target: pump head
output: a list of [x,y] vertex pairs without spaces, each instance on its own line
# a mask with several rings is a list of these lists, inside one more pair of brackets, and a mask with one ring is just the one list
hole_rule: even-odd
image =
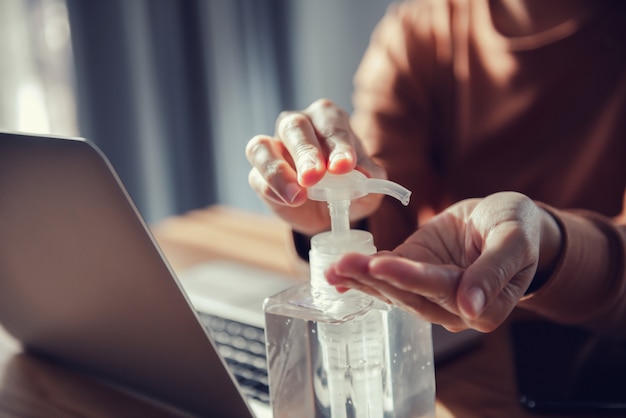
[[398,184],[387,180],[367,178],[364,174],[358,171],[353,171],[347,174],[339,175],[327,174],[315,185],[307,189],[308,197],[313,200],[328,202],[331,221],[331,231],[319,233],[312,238],[310,255],[311,283],[312,287],[318,291],[323,291],[325,295],[331,294],[338,295],[336,291],[325,279],[324,272],[332,262],[336,261],[340,255],[350,252],[365,254],[373,254],[376,250],[371,232],[356,230],[350,230],[349,213],[350,201],[373,193],[379,193],[389,195],[401,201],[404,205],[408,205],[411,192]]
[[352,200],[362,197],[371,193],[377,193],[389,195],[401,201],[404,206],[408,205],[411,193],[409,190],[398,184],[388,180],[377,179],[369,178],[359,171],[353,170],[352,172],[340,175],[335,175],[328,173],[315,185],[307,189],[308,197],[313,200],[332,202],[342,200]]
[[377,179],[369,178],[359,171],[353,170],[352,172],[340,175],[335,175],[328,173],[315,185],[307,189],[309,199],[328,202],[331,220],[331,229],[334,234],[346,233],[349,229],[349,209],[350,201],[367,195],[371,193],[377,193],[389,195],[401,201],[404,206],[408,205],[411,193],[409,190],[398,184],[388,180]]

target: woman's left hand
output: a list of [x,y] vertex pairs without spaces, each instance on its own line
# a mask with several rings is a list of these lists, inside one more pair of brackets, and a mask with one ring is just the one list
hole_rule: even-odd
[[470,328],[489,333],[503,322],[530,285],[539,265],[552,267],[560,248],[560,233],[553,218],[526,196],[512,192],[502,192],[480,199],[464,200],[452,206],[429,221],[392,252],[381,252],[372,256],[347,254],[327,271],[327,280],[341,291],[355,288],[422,316],[428,321],[440,324],[452,332]]

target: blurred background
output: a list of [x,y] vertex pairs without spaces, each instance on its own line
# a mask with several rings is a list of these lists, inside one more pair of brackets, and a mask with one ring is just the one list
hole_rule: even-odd
[[352,78],[375,26],[392,0],[0,0],[0,130],[84,137],[97,144],[109,158],[145,219],[151,224],[167,216],[216,203],[259,213],[268,211],[247,184],[249,167],[244,152],[247,141],[257,133],[274,134],[274,120],[281,110],[304,108],[317,98],[326,97],[351,111]]

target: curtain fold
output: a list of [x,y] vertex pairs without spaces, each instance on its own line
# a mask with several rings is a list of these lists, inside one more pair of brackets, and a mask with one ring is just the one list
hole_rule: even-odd
[[230,0],[208,0],[200,2],[200,17],[203,23],[202,30],[203,50],[211,52],[205,56],[208,84],[208,96],[213,124],[214,151],[219,157],[215,162],[215,171],[218,179],[217,188],[219,202],[231,206],[261,211],[265,209],[249,187],[247,180],[249,169],[244,150],[249,139],[260,133],[273,134],[275,118],[281,110],[290,106],[288,99],[290,87],[285,73],[291,71],[286,64],[287,48],[282,48],[278,40],[286,37],[281,33],[285,28],[284,19],[287,1]]
[[79,0],[67,0],[76,70],[79,120],[81,135],[97,143],[109,157],[140,211],[149,223],[170,215],[216,202],[215,174],[210,163],[213,153],[203,67],[203,50],[198,38],[199,26],[196,2],[189,1],[145,0],[113,0],[90,2]]
[[80,128],[82,135],[99,145],[109,157],[143,216],[150,222],[195,208],[217,203],[260,211],[264,210],[247,185],[247,165],[244,152],[245,144],[256,132],[272,133],[275,116],[285,107],[285,79],[278,48],[286,2],[278,0],[263,1],[251,0],[110,0],[99,2],[67,0],[77,78]]
[[268,211],[247,184],[249,167],[244,150],[249,139],[257,133],[273,134],[275,117],[284,109],[302,108],[318,97],[328,97],[349,109],[352,76],[374,25],[382,15],[390,0],[343,0],[339,5],[333,0],[145,0],[112,0],[100,1],[66,0],[71,30],[77,89],[77,110],[81,135],[95,142],[109,157],[140,211],[150,224],[170,215],[216,203],[263,213]]

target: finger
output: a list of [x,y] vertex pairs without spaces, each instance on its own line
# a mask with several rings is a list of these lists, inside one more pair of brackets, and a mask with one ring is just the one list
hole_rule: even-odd
[[458,331],[468,328],[462,318],[437,304],[420,295],[411,292],[403,291],[392,286],[383,286],[377,290],[393,303],[393,305],[399,307],[404,310],[419,316],[429,322],[440,324],[444,326],[451,331]]
[[325,273],[327,281],[339,289],[347,288],[360,290],[373,296],[378,297],[388,302],[383,295],[379,292],[377,288],[371,286],[365,282],[355,278],[365,279],[368,274],[368,268],[369,256],[360,254],[348,254],[342,258],[344,265],[349,265],[348,269],[351,275],[344,275],[339,273],[336,265],[330,267]]
[[372,277],[390,284],[401,290],[421,295],[436,304],[455,314],[460,313],[456,304],[456,292],[462,273],[460,268],[453,266],[442,266],[418,262],[395,256],[380,257],[371,259],[369,266],[369,270]]
[[265,180],[256,168],[254,168],[249,171],[248,181],[252,189],[263,199],[268,203],[272,204],[292,206],[299,206],[306,201],[306,193],[302,193],[303,189],[296,185],[292,184],[287,184],[284,195],[279,195]]
[[491,332],[501,325],[516,305],[524,292],[520,282],[527,281],[521,277],[528,273],[524,271],[514,277],[502,290],[495,300],[490,303],[479,316],[474,319],[465,318],[466,322],[473,328],[482,332]]
[[[521,232],[512,221],[499,225],[490,232],[486,239],[481,253],[475,261],[467,268],[459,285],[457,296],[459,307],[463,315],[470,320],[476,320],[495,301],[500,312],[491,311],[491,315],[496,314],[495,321],[502,321],[513,308],[514,304],[523,294],[534,273],[533,255],[529,253],[531,246]],[[502,292],[508,285],[507,292]]]
[[463,274],[463,270],[455,266],[443,266],[416,262],[395,256],[381,256],[370,261],[370,272],[374,278],[381,280],[392,285],[399,291],[395,296],[385,292],[388,297],[396,299],[408,309],[418,312],[426,319],[431,322],[440,324],[450,331],[457,332],[469,328],[468,323],[460,315],[460,311],[456,302],[456,294],[459,283]]
[[[463,321],[453,309],[448,310],[440,304],[440,300],[434,301],[415,291],[418,287],[405,284],[401,287],[396,286],[396,280],[392,276],[396,274],[406,274],[412,276],[415,272],[403,267],[394,270],[393,261],[400,261],[403,266],[407,260],[396,257],[383,256],[379,254],[373,257],[359,254],[350,254],[345,256],[326,273],[329,283],[342,287],[354,288],[392,303],[408,311],[419,315],[429,321],[442,324],[450,329],[458,330],[467,328]],[[436,270],[444,270],[433,266],[421,269],[421,273],[434,273],[433,281],[442,281],[455,282],[448,286],[445,292],[446,296],[438,296],[439,299],[453,300],[459,273],[458,271],[442,273]],[[372,266],[377,264],[382,260],[383,273],[374,275]],[[440,294],[430,289],[431,294]],[[391,269],[386,269],[388,263]]]
[[456,310],[454,307],[456,291],[462,272],[460,268],[453,266],[442,266],[417,262],[393,255],[378,253],[375,257],[359,254],[349,254],[344,256],[334,265],[333,272],[339,277],[347,277],[370,282],[380,285],[390,285],[403,291],[407,291],[424,296],[442,306],[450,306],[452,311]]
[[344,110],[337,106],[332,101],[325,99],[320,99],[311,104],[304,112],[310,119],[321,143],[326,150],[328,157],[328,170],[334,174],[343,174],[351,171],[355,168],[357,160],[357,150],[355,146],[357,142],[351,129],[348,115]]
[[331,272],[329,272],[328,279],[329,283],[334,285],[337,291],[341,293],[345,293],[349,290],[358,290],[371,296],[375,297],[384,301],[389,304],[392,304],[392,301],[385,296],[377,289],[367,285],[359,281],[346,277],[340,277],[336,276]]
[[339,291],[344,292],[350,289],[355,289],[384,301],[389,304],[396,306],[406,311],[419,316],[429,322],[440,324],[450,331],[457,332],[468,328],[461,317],[448,311],[435,303],[422,296],[396,288],[386,283],[376,279],[363,276],[356,279],[344,276],[337,276],[330,272],[328,273],[328,281],[336,286]]
[[246,147],[246,156],[253,168],[249,175],[249,183],[259,195],[275,202],[282,202],[289,205],[302,203],[303,196],[307,193],[302,193],[303,189],[298,183],[294,169],[285,159],[280,149],[282,145],[278,141],[271,137],[263,135],[258,135],[249,141]]
[[283,112],[276,121],[276,129],[277,135],[293,160],[296,169],[297,177],[297,182],[304,187],[309,187],[317,183],[323,176],[326,170],[325,156],[311,121],[308,116],[300,112]]

